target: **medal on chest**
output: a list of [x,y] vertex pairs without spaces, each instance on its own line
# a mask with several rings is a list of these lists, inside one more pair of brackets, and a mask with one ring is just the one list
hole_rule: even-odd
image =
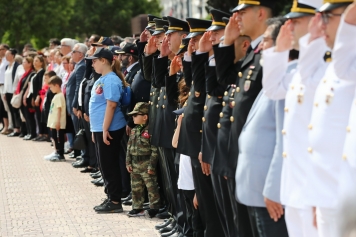
[[334,89],[332,88],[330,88],[330,91],[326,94],[326,98],[325,102],[328,104],[331,104],[333,100],[334,96]]

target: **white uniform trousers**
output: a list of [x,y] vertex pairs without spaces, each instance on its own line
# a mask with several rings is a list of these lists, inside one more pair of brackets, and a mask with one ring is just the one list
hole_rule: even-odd
[[313,225],[313,212],[312,207],[304,208],[295,208],[290,206],[286,206],[285,209],[285,218],[287,226],[289,237],[318,237],[318,233],[316,228]]
[[337,237],[338,235],[338,213],[336,208],[329,208],[317,207],[316,209],[318,232],[318,236],[321,237]]

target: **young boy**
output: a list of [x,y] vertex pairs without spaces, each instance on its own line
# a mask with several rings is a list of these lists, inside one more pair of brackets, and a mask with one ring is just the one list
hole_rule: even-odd
[[157,151],[157,147],[151,145],[150,140],[150,136],[148,133],[148,116],[149,104],[147,103],[141,102],[136,104],[132,112],[128,113],[131,117],[132,115],[134,123],[138,126],[132,129],[128,143],[126,159],[126,166],[129,173],[131,173],[132,199],[132,209],[127,215],[132,217],[144,215],[143,207],[144,199],[144,187],[146,186],[148,193],[150,205],[150,208],[147,212],[152,219],[158,212],[160,200],[157,181],[157,177],[155,172],[158,156]]
[[[54,96],[54,93],[51,92],[51,90],[49,90],[49,82],[51,77],[56,76],[56,73],[53,71],[46,71],[44,75],[44,81],[43,86],[39,93],[41,98],[42,103],[41,106],[41,123],[43,123],[47,125],[48,118],[51,102]],[[48,127],[48,132],[50,138],[51,136],[51,132],[49,128]]]
[[56,148],[56,153],[48,159],[53,162],[60,161],[65,161],[64,154],[64,138],[66,123],[66,105],[64,96],[61,91],[62,79],[56,76],[50,78],[49,85],[50,90],[55,94],[52,100],[49,112],[48,120],[47,125],[51,130],[52,139],[54,140],[55,150]]

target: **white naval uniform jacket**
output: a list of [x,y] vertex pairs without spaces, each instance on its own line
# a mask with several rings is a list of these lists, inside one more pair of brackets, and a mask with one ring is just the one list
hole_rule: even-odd
[[347,131],[346,129],[348,122],[351,106],[355,93],[356,85],[356,81],[348,81],[340,79],[336,74],[333,61],[328,66],[328,68],[318,86],[315,94],[314,103],[311,120],[309,127],[309,146],[304,148],[308,150],[309,156],[312,162],[312,171],[308,177],[308,200],[310,205],[325,208],[335,208],[338,203],[340,173],[342,172],[343,154],[343,149]]
[[[342,80],[353,82],[356,82],[356,51],[354,50],[356,47],[356,41],[352,40],[356,35],[356,26],[345,23],[344,18],[342,18],[340,22],[333,52],[333,57],[334,69],[337,76]],[[352,102],[348,122],[348,126],[345,128],[347,132],[343,152],[343,163],[341,166],[342,171],[340,173],[340,193],[341,197],[340,200],[343,200],[343,196],[355,195],[356,191],[355,189],[356,181],[356,92]]]
[[[285,98],[285,111],[283,136],[283,155],[284,159],[283,164],[281,182],[281,204],[297,208],[303,208],[307,206],[305,199],[305,195],[307,187],[307,176],[311,168],[311,162],[305,148],[308,144],[308,126],[310,119],[315,91],[321,77],[324,73],[326,68],[326,64],[323,57],[328,48],[323,39],[318,39],[312,42],[308,45],[309,34],[300,39],[300,55],[296,71],[286,73],[287,69],[289,51],[279,53],[273,52],[275,48],[264,51],[263,84],[263,88],[269,98],[276,100]],[[310,58],[312,54],[316,58]]]

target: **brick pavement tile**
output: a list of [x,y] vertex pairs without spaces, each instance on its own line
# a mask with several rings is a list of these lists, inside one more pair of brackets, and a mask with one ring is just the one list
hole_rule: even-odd
[[135,236],[155,237],[160,235],[154,229],[154,225],[162,221],[146,217],[132,218],[127,217],[126,213],[132,208],[124,206],[125,213],[117,214],[97,214],[93,211],[93,207],[99,204],[105,196],[102,187],[95,187],[90,183],[91,179],[88,174],[81,174],[79,169],[72,168],[73,159],[67,159],[66,162],[54,163],[44,160],[43,156],[50,154],[54,151],[47,142],[40,143],[29,141],[24,141],[18,138],[10,138],[0,135],[0,237],[15,236],[52,236],[76,237],[95,236],[110,236],[128,237]]

